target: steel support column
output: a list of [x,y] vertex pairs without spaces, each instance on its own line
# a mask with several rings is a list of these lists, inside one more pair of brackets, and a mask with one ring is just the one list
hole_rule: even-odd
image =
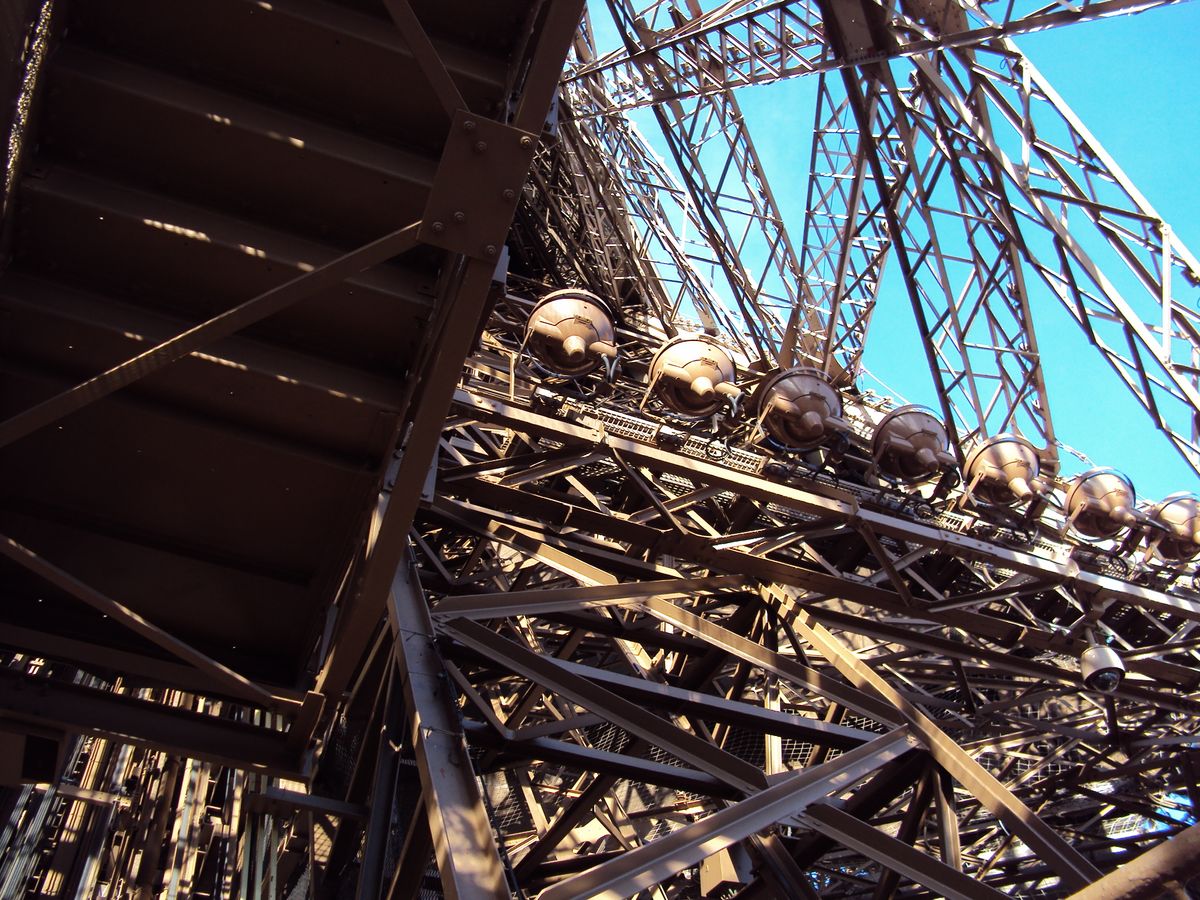
[[393,579],[388,616],[395,643],[396,661],[400,668],[400,683],[409,717],[409,734],[421,776],[424,804],[444,890],[452,900],[508,899],[509,891],[479,787],[475,777],[448,676],[434,641],[434,631],[424,595],[406,556]]

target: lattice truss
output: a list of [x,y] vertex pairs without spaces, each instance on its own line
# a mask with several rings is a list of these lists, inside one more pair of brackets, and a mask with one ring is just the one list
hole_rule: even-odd
[[[1185,829],[1200,797],[1200,595],[1194,577],[1200,540],[1173,535],[1142,511],[1115,536],[1087,537],[1065,497],[1029,298],[1048,287],[1191,465],[1200,466],[1197,314],[1185,302],[1200,279],[1200,265],[1014,45],[1011,35],[1162,5],[1154,0],[1103,0],[1078,6],[734,0],[723,4],[606,2],[623,49],[601,55],[586,17],[502,255],[495,244],[443,278],[489,294],[489,313],[435,322],[434,335],[482,327],[442,428],[440,414],[408,419],[371,527],[343,577],[329,628],[314,651],[315,690],[272,713],[269,693],[221,668],[222,692],[149,688],[72,673],[103,718],[67,754],[76,785],[18,794],[0,840],[0,894],[52,896],[86,804],[104,799],[94,857],[115,897],[149,888],[126,873],[171,866],[170,895],[300,897],[797,897],[1067,897]],[[946,446],[925,480],[889,475],[871,435],[900,408],[858,385],[873,311],[887,264],[900,270],[940,399]],[[802,75],[818,79],[807,215],[799,242],[791,241],[732,89]],[[820,370],[845,401],[835,440],[798,450],[768,436],[758,392],[776,372],[799,366]],[[594,365],[566,375],[538,355],[531,316],[551,291],[589,290],[614,320]],[[738,362],[713,410],[685,416],[657,392],[663,343],[697,332]],[[1024,436],[1042,467],[1038,490],[1016,502],[990,502],[964,470],[972,446],[1006,432]],[[430,338],[412,393],[450,391],[461,359]],[[1098,643],[1119,653],[1127,674],[1110,692],[1084,685],[1079,659]],[[158,745],[122,746],[123,713],[138,703],[163,716]],[[45,659],[8,652],[4,685],[41,675]],[[663,133],[653,146],[626,113],[645,108]],[[217,726],[229,739],[201,747]]]
[[[605,896],[1065,896],[1180,829],[1193,798],[1198,697],[1194,629],[1200,606],[1186,568],[1156,560],[1137,543],[1073,539],[1054,503],[999,516],[980,507],[950,478],[913,492],[836,458],[815,466],[772,449],[746,418],[685,419],[656,402],[647,374],[660,343],[690,329],[717,335],[750,367],[744,386],[782,365],[809,364],[852,387],[886,260],[901,268],[957,449],[999,432],[1023,433],[1055,472],[1055,442],[1028,301],[1035,278],[1051,288],[1173,441],[1195,465],[1195,315],[1181,302],[1200,268],[1006,35],[1133,8],[1102,4],[1071,12],[1010,5],[1000,21],[976,10],[771,3],[725,4],[711,12],[662,2],[643,9],[609,3],[625,49],[599,58],[586,21],[560,99],[558,141],[542,150],[517,221],[509,283],[460,390],[441,446],[436,491],[415,532],[409,590],[428,600],[500,855],[516,889],[547,898]],[[804,238],[791,244],[731,88],[810,72],[820,80]],[[620,361],[584,378],[561,378],[531,355],[524,325],[537,298],[557,288],[588,288],[618,310]],[[1120,649],[1131,673],[1111,696],[1082,688],[1077,661],[1097,634]],[[646,106],[662,128],[668,159],[661,159],[624,112]],[[861,394],[864,423],[892,409],[887,399]]]
[[[1111,563],[1068,580],[1069,552],[950,512],[876,505],[882,498],[817,478],[786,486],[763,476],[768,459],[704,435],[678,433],[679,450],[645,442],[671,427],[544,390],[510,402],[489,365],[457,400],[462,419],[443,441],[438,493],[416,541],[415,564],[429,591],[449,670],[466,698],[462,709],[498,837],[518,881],[530,892],[581,868],[592,867],[541,896],[588,896],[601,884],[622,895],[660,883],[667,896],[697,896],[701,860],[723,847],[765,879],[747,894],[859,896],[897,884],[881,865],[943,896],[1059,895],[1178,828],[1176,803],[1185,806],[1196,717],[1194,658],[1188,653],[1165,655],[1165,645],[1186,637],[1200,608],[1191,592],[1161,592],[1108,574]],[[1081,691],[1077,665],[1089,597],[1099,590],[1108,606],[1098,623],[1127,649],[1132,676],[1112,698]]]
[[[567,81],[575,109],[595,120],[600,141],[623,129],[622,110],[652,107],[685,186],[665,186],[699,233],[718,246],[697,257],[725,275],[734,306],[752,306],[747,330],[761,339],[755,349],[767,356],[798,351],[830,371],[857,373],[883,264],[892,249],[905,278],[945,410],[964,440],[1017,428],[1055,454],[1026,281],[1044,281],[1178,449],[1196,467],[1196,314],[1187,301],[1200,278],[1195,259],[1007,35],[1158,4],[1090,4],[1078,12],[1007,4],[999,21],[982,10],[944,6],[889,8],[834,4],[828,25],[816,3],[734,3],[694,16],[663,2],[638,11],[628,4],[611,4],[627,49],[595,60],[586,53]],[[801,245],[792,247],[731,88],[810,73],[821,79],[812,151],[808,211]],[[779,342],[801,292],[806,302],[786,348]],[[877,40],[860,23],[873,19]]]

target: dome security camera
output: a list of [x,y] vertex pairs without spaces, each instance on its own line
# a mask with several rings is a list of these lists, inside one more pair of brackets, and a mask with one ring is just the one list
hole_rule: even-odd
[[1081,656],[1080,663],[1081,674],[1084,684],[1088,689],[1108,694],[1114,692],[1122,682],[1126,669],[1120,655],[1110,647],[1102,645],[1094,645],[1085,650]]

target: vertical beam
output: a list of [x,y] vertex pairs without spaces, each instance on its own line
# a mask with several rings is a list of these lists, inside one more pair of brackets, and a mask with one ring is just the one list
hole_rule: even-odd
[[432,839],[423,802],[418,808],[408,826],[407,834],[385,900],[411,900],[420,896],[422,883],[433,851]]
[[421,777],[424,804],[444,891],[451,900],[508,900],[510,894],[469,754],[446,670],[434,641],[434,631],[426,601],[413,569],[411,557],[406,554],[393,580],[389,606],[389,623],[393,634],[403,696],[408,713],[411,740]]
[[234,885],[238,872],[238,848],[239,840],[244,838],[246,816],[242,807],[247,774],[240,771],[230,771],[229,776],[232,783],[223,810],[224,830],[223,855],[218,881],[218,900],[230,900],[236,896]]
[[935,789],[941,840],[941,850],[943,862],[961,872],[962,866],[959,827],[953,781],[947,772],[938,768],[936,774]]
[[853,114],[846,99],[836,100],[834,84],[841,82],[823,72],[819,75],[806,209],[800,261],[805,277],[817,293],[828,294],[830,308],[823,351],[822,369],[836,375],[839,368],[853,379],[861,370],[861,358],[884,267],[890,247],[890,237],[877,210],[867,205],[865,186],[871,179],[864,153],[865,138],[853,127]]
[[[703,232],[706,243],[722,269],[757,353],[766,364],[775,365],[781,357],[793,358],[793,349],[781,347],[785,334],[802,348],[810,361],[819,361],[822,352],[813,342],[824,337],[826,322],[810,293],[763,168],[733,92],[716,92],[682,101],[669,100],[652,107],[662,133],[691,198],[693,210],[689,212]],[[643,48],[649,42],[635,5],[631,0],[608,0],[609,11],[626,47],[648,81],[661,78],[669,68],[666,60]],[[714,61],[712,50],[699,44],[694,47],[701,68]],[[722,155],[718,165],[706,165],[701,156]],[[785,329],[783,319],[792,318],[791,327]]]
[[370,802],[370,812],[363,849],[356,896],[361,900],[369,900],[380,897],[390,826],[393,818],[399,747],[403,728],[403,702],[395,674],[395,667],[391,665],[387,666],[386,693],[381,724],[377,734],[367,733],[366,740],[377,741],[378,745]]
[[[929,766],[914,791],[897,834],[898,839],[910,845],[916,840],[924,821],[926,812],[932,799],[934,771]],[[893,897],[900,878],[900,873],[893,869],[889,869],[881,875],[871,900],[889,900]]]
[[567,53],[579,27],[586,0],[555,0],[544,5],[546,12],[540,30],[536,36],[537,45],[531,56],[532,62],[520,87],[520,99],[512,125],[521,130],[537,133],[541,132],[558,87]]
[[427,352],[409,378],[405,400],[406,420],[412,425],[394,476],[393,488],[380,495],[376,516],[377,527],[356,595],[338,625],[338,632],[316,690],[335,696],[340,694],[351,681],[386,611],[389,587],[406,551],[408,536],[449,405],[464,360],[476,335],[483,303],[494,273],[494,263],[478,260],[463,260],[457,272],[449,274],[438,304],[438,317],[426,342]]

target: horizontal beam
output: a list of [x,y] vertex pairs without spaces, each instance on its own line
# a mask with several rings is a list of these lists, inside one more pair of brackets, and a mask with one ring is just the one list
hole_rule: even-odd
[[[567,83],[602,78],[613,94],[597,113],[612,113],[689,97],[714,94],[755,84],[767,84],[800,76],[878,64],[891,59],[930,53],[953,47],[971,47],[991,41],[1104,18],[1132,14],[1181,2],[1177,0],[1101,0],[1067,8],[1048,6],[998,22],[982,20],[976,26],[940,34],[927,30],[925,36],[905,37],[899,28],[891,28],[891,43],[861,51],[849,58],[829,52],[827,38],[814,4],[783,0],[753,10],[719,18],[704,17],[655,34],[644,46],[612,52],[568,74]],[[647,84],[641,67],[648,56],[659,58],[655,84]]]
[[[496,397],[476,395],[459,389],[454,400],[460,410],[483,421],[505,425],[513,429],[558,440],[596,446],[606,445],[631,462],[655,470],[680,475],[698,483],[721,486],[732,492],[832,522],[861,523],[877,534],[1028,574],[1051,583],[1072,583],[1110,599],[1200,622],[1200,602],[1079,568],[1079,564],[1065,555],[1046,556],[1022,550],[861,505],[851,494],[830,488],[826,494],[795,484],[784,484],[755,475],[618,436],[598,428],[544,416]],[[889,603],[894,594],[851,579],[838,579],[842,588],[832,593],[869,602],[878,596]],[[734,561],[733,551],[720,551],[722,563]],[[634,523],[621,522],[627,528]]]
[[[0,627],[0,645],[54,660],[69,662],[91,673],[120,673],[127,682],[154,687],[161,686],[202,694],[223,693],[204,672],[183,663],[22,627],[4,623]],[[272,685],[271,690],[276,697],[298,705],[302,699],[301,692]]]
[[785,819],[803,813],[810,804],[849,789],[862,778],[912,747],[906,729],[898,729],[831,761],[793,774],[776,784],[724,809],[547,889],[539,895],[539,900],[580,900],[593,897],[612,898],[626,897],[645,889],[700,861]]
[[288,281],[183,332],[178,334],[84,382],[13,416],[0,424],[0,447],[6,446],[200,349],[285,309],[320,289],[340,283],[349,277],[411,249],[417,242],[418,222],[394,232]]
[[535,760],[562,763],[578,769],[702,795],[728,799],[739,799],[743,794],[722,779],[694,768],[664,764],[627,754],[609,752],[547,737],[507,737],[486,723],[464,719],[463,726],[469,744],[496,750],[509,762],[516,760]]
[[815,804],[806,811],[805,818],[813,820],[819,827],[819,831],[846,847],[860,853],[894,871],[913,879],[917,884],[935,891],[948,900],[1002,900],[1006,895],[893,837],[840,809],[826,804]]
[[[951,659],[959,659],[976,663],[989,669],[1057,683],[1079,690],[1085,689],[1079,671],[972,644],[953,641],[947,638],[921,632],[914,628],[898,625],[815,606],[805,606],[806,611],[822,624],[877,638]],[[1187,715],[1200,715],[1200,704],[1179,696],[1179,691],[1154,691],[1127,679],[1116,692],[1116,696],[1158,707],[1169,708]],[[1088,646],[1080,640],[1075,653],[1082,653]]]
[[613,585],[602,585],[556,589],[502,592],[444,597],[433,605],[431,614],[435,622],[455,618],[471,619],[498,618],[516,615],[538,616],[548,612],[569,611],[615,605],[630,605],[643,597],[658,596],[671,599],[724,590],[736,590],[747,586],[747,580],[739,576],[717,576],[709,578],[669,579]]
[[362,804],[350,803],[340,800],[277,787],[270,786],[260,793],[251,793],[245,798],[248,808],[256,812],[269,812],[287,814],[296,811],[310,812],[325,816],[334,816],[340,818],[366,819],[370,811],[369,807]]
[[153,624],[137,613],[59,568],[32,550],[10,538],[0,535],[0,553],[77,599],[100,612],[176,657],[190,664],[207,678],[217,691],[256,705],[271,708],[285,702],[290,705],[291,701],[280,701],[267,691],[163,629]]
[[844,749],[856,747],[878,737],[877,733],[834,724],[819,719],[785,713],[722,697],[684,689],[571,662],[560,662],[563,668],[607,687],[614,692],[647,705],[742,727],[762,733]]
[[490,658],[498,664],[559,694],[674,755],[681,760],[728,782],[747,795],[766,785],[765,777],[759,769],[670,722],[649,712],[637,704],[592,682],[567,668],[561,661],[535,653],[475,623],[459,619],[441,626],[440,631]]
[[87,734],[236,768],[295,780],[307,780],[307,749],[294,749],[286,732],[250,725],[135,698],[128,695],[45,678],[26,677],[11,671],[0,671],[0,720],[76,733]]
[[899,724],[902,719],[895,709],[875,696],[815,671],[794,659],[780,654],[673,604],[652,599],[644,603],[644,609],[652,616],[781,678],[796,686],[816,693],[857,712],[889,724]]

